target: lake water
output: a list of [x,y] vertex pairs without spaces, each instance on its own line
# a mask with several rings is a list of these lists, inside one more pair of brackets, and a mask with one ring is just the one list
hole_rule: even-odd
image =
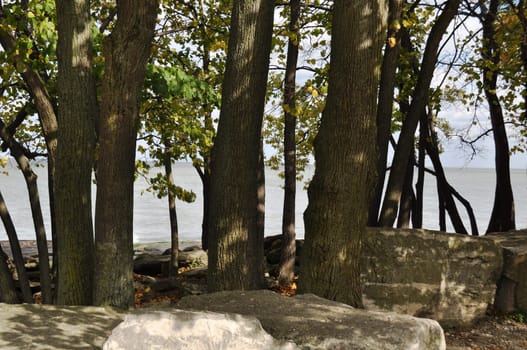
[[[159,199],[152,194],[144,191],[148,185],[144,179],[140,178],[135,183],[134,242],[153,242],[170,240],[167,199]],[[495,184],[495,177],[493,169],[479,169],[469,168],[455,169],[451,168],[446,170],[448,180],[471,204],[474,210],[480,231],[485,232],[492,208]],[[175,167],[175,179],[178,185],[197,193],[197,200],[192,203],[177,202],[178,223],[181,241],[200,240],[201,233],[202,211],[201,181],[190,163],[177,163]],[[7,168],[9,175],[0,174],[0,188],[16,227],[20,239],[35,239],[26,187],[22,176],[16,168]],[[267,169],[266,174],[266,216],[265,235],[280,234],[283,200],[283,192],[281,188],[283,182],[274,171]],[[516,222],[518,228],[527,228],[527,170],[512,170],[512,179],[516,209]],[[438,229],[437,195],[435,193],[435,179],[428,175],[425,180],[424,217],[424,227],[430,229]],[[43,166],[35,169],[39,177],[39,188],[49,237],[50,230],[46,170]],[[296,218],[298,236],[303,237],[304,230],[302,216],[303,212],[307,206],[307,195],[302,182],[298,186]],[[0,240],[7,240],[4,227],[0,223]],[[307,170],[307,177],[311,176],[313,168]],[[465,215],[465,225],[469,227],[467,216]],[[464,213],[464,209],[460,207],[460,212]]]

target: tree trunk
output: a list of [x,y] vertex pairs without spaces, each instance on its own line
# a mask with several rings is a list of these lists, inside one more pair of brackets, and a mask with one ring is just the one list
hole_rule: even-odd
[[424,116],[422,116],[419,125],[420,129],[419,134],[418,159],[418,174],[416,184],[416,197],[415,206],[413,210],[412,220],[413,228],[422,228],[423,218],[424,187],[425,175],[426,142],[427,126],[428,124],[426,120],[424,120]]
[[316,167],[314,176],[308,190],[309,204],[304,216],[305,226],[305,243],[302,254],[299,291],[303,293],[313,293],[325,298],[342,302],[358,307],[362,307],[362,292],[360,274],[361,238],[367,225],[369,205],[376,179],[377,154],[375,141],[377,136],[376,121],[377,91],[382,60],[381,51],[385,36],[388,8],[386,1],[374,1],[366,2],[337,0],[334,4],[328,96],[319,131],[315,141],[315,155]]
[[[429,156],[435,169],[438,192],[438,197],[440,201],[440,206],[441,210],[446,209],[449,215],[452,224],[456,233],[468,234],[468,233],[463,223],[451,192],[450,189],[451,188],[448,182],[440,159],[437,141],[437,136],[434,131],[431,117],[429,115],[426,133],[426,149]],[[446,231],[446,225],[445,220],[440,218],[440,227],[442,231]],[[423,110],[423,114],[427,115],[426,111]]]
[[499,72],[500,56],[500,49],[495,38],[495,31],[494,26],[500,1],[496,0],[490,0],[489,8],[483,20],[483,44],[482,53],[483,59],[488,63],[483,66],[483,83],[485,95],[488,103],[495,147],[495,160],[496,184],[494,202],[493,208],[487,232],[504,232],[515,229],[515,213],[513,193],[510,178],[510,164],[509,147],[502,108],[497,93],[497,81]]
[[4,123],[0,119],[0,136],[9,147],[11,154],[15,159],[23,174],[27,186],[32,216],[36,237],[39,261],[39,269],[42,298],[43,303],[48,304],[52,303],[51,274],[50,276],[49,255],[46,234],[37,184],[37,175],[32,171],[29,160],[25,157],[23,147],[11,136]]
[[141,93],[157,15],[158,4],[156,0],[133,1],[129,0],[119,0],[117,4],[117,19],[114,30],[104,43],[105,63],[105,74],[103,79],[101,113],[99,128],[99,157],[97,167],[98,177],[95,230],[95,281],[94,302],[99,305],[110,305],[122,308],[134,307],[133,267],[133,193],[136,141]]
[[168,186],[168,203],[170,223],[170,231],[171,243],[170,254],[169,277],[176,277],[178,273],[179,238],[176,204],[176,194],[171,190],[175,185],[174,180],[172,162],[172,158],[169,151],[171,143],[165,140],[164,144],[165,148],[164,161],[165,174]]
[[[56,107],[53,102],[40,75],[18,56],[15,56],[15,63],[18,69],[22,68],[22,77],[28,89],[38,113],[40,123],[45,140],[48,154],[47,156],[48,168],[48,186],[51,224],[52,228],[52,234],[53,249],[56,250],[55,221],[54,195],[53,191],[55,160],[55,156],[57,144],[57,136],[58,124],[56,114]],[[14,51],[16,48],[16,41],[10,33],[0,28],[0,43],[6,51]],[[39,254],[48,254],[47,249],[47,241],[45,245],[41,242],[38,246],[39,250],[45,248],[46,252],[39,252]],[[54,268],[56,263],[54,255]],[[51,302],[50,298],[47,302]]]
[[0,246],[0,302],[11,304],[16,304],[20,302],[20,301],[16,292],[15,284],[10,270],[7,263],[8,257]]
[[402,194],[401,198],[400,203],[399,213],[397,223],[397,228],[409,228],[410,226],[411,216],[413,215],[412,210],[414,206],[415,196],[413,190],[413,183],[414,165],[415,161],[412,153],[408,162],[406,175],[405,177]]
[[421,65],[421,68],[417,83],[413,94],[409,112],[403,123],[402,129],[399,137],[393,160],[380,216],[379,223],[380,226],[392,227],[397,216],[397,210],[406,173],[408,160],[414,146],[414,136],[422,111],[425,107],[428,100],[428,93],[435,68],[439,46],[442,38],[450,23],[457,13],[460,0],[448,0],[444,9],[432,28],[428,38]]
[[14,263],[18,276],[20,287],[22,294],[22,301],[25,303],[33,303],[32,293],[30,289],[29,281],[25,267],[25,264],[16,231],[2,194],[0,193],[0,217],[3,223],[9,240]]
[[74,2],[66,0],[56,0],[57,14],[57,22],[59,37],[57,46],[59,67],[58,74],[59,111],[58,120],[59,125],[56,157],[54,189],[55,209],[58,214],[55,221],[57,248],[56,303],[60,305],[91,305],[93,288],[93,260],[94,248],[91,193],[93,164],[96,138],[95,125],[98,114],[95,80],[92,73],[92,52],[90,0],[78,0]]
[[211,155],[211,201],[209,219],[209,263],[208,286],[210,291],[241,289],[258,289],[262,287],[263,277],[263,233],[259,227],[259,185],[258,174],[262,175],[260,154],[261,146],[261,135],[273,24],[274,4],[272,0],[234,0],[233,7],[225,75],[223,84],[222,103],[216,139]]
[[377,114],[377,146],[379,154],[377,165],[378,181],[375,185],[373,198],[369,208],[368,225],[373,227],[378,225],[379,211],[382,199],[386,174],[386,169],[390,136],[391,134],[391,126],[396,75],[400,50],[400,29],[401,17],[404,5],[404,0],[389,0],[388,32],[383,59],[379,89],[379,98]]
[[279,269],[279,281],[280,285],[284,286],[292,283],[294,276],[296,249],[295,215],[296,193],[296,91],[296,75],[299,47],[299,21],[301,5],[299,0],[291,0],[289,5],[290,9],[290,16],[289,31],[290,35],[288,43],[284,90],[284,119],[285,117],[284,129],[284,199],[282,227],[282,245]]
[[201,241],[203,250],[206,251],[208,250],[209,234],[209,217],[211,197],[210,196],[210,183],[211,179],[210,168],[210,157],[205,156],[203,169],[195,164],[194,166],[201,180],[203,188],[203,209],[202,228]]

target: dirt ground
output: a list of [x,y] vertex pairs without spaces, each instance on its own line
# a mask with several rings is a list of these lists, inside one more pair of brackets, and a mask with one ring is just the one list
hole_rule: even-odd
[[509,317],[499,316],[488,316],[472,326],[467,328],[451,329],[445,331],[447,350],[523,350],[527,349],[527,323],[515,321]]

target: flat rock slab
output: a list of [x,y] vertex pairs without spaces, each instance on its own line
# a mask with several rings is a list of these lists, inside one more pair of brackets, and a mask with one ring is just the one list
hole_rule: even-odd
[[115,327],[122,321],[125,315],[108,308],[74,306],[76,307],[34,305],[24,304],[20,305],[0,304],[0,349],[100,349]]
[[201,350],[218,349],[241,350],[260,350],[264,349],[283,350],[294,350],[298,349],[293,343],[286,344],[276,340],[264,331],[259,321],[253,317],[236,314],[224,314],[208,312],[197,312],[167,308],[162,311],[140,310],[126,316],[123,322],[112,331],[112,335],[103,346],[103,350],[134,350],[157,349],[176,349]]
[[264,330],[278,340],[295,342],[300,348],[309,349],[416,349],[446,349],[443,331],[436,321],[388,312],[368,311],[353,308],[347,305],[323,299],[311,294],[301,295],[293,297],[284,297],[270,291],[262,290],[260,291],[243,291],[221,292],[196,296],[185,297],[177,304],[177,308],[239,314],[256,317],[261,323]]
[[501,275],[503,259],[501,247],[494,241],[486,237],[477,237],[426,230],[407,229],[369,228],[363,241],[362,272],[364,283],[364,291],[363,300],[367,309],[383,309],[436,320],[446,327],[469,325],[484,316],[488,307],[494,300],[497,282]]
[[502,249],[504,261],[502,275],[498,284],[498,288],[495,301],[495,306],[500,310],[504,312],[509,312],[516,311],[527,312],[527,230],[519,230],[509,232],[488,234],[487,237],[497,242]]

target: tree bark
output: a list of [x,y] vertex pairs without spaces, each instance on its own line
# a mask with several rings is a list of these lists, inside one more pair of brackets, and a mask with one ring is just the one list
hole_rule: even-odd
[[315,141],[315,152],[316,170],[308,191],[309,203],[304,215],[305,227],[305,242],[302,254],[299,293],[312,293],[328,299],[342,302],[358,307],[362,307],[362,291],[360,273],[361,240],[367,224],[369,206],[376,177],[377,156],[375,140],[377,136],[376,120],[377,93],[382,57],[382,46],[385,39],[388,7],[386,1],[372,1],[366,2],[338,0],[334,2],[328,96],[326,107],[323,113],[319,131]]
[[93,164],[95,153],[96,130],[95,125],[98,114],[95,80],[92,73],[92,24],[89,0],[56,0],[57,16],[57,27],[59,35],[57,47],[58,59],[58,82],[59,106],[58,119],[59,127],[57,137],[58,141],[56,156],[54,189],[55,209],[58,214],[55,220],[57,244],[55,254],[57,254],[56,303],[60,305],[91,305],[93,288],[93,260],[94,248],[91,193]]
[[485,62],[483,68],[483,83],[485,95],[489,106],[490,116],[493,132],[493,136],[495,147],[495,160],[496,184],[493,209],[487,230],[487,233],[492,232],[504,232],[515,229],[515,217],[514,198],[510,178],[510,164],[509,147],[502,108],[497,93],[497,81],[499,73],[500,55],[500,49],[496,41],[494,25],[497,15],[498,7],[501,1],[495,0],[491,0],[486,14],[483,20],[483,41],[482,55]]
[[223,84],[222,103],[216,139],[211,155],[211,201],[209,217],[209,262],[208,289],[214,291],[240,289],[244,290],[261,288],[263,283],[263,232],[259,227],[259,204],[260,182],[257,175],[262,174],[260,154],[261,146],[261,135],[273,24],[274,4],[272,0],[234,0],[233,6],[225,75]]
[[444,9],[432,28],[428,38],[422,60],[420,74],[413,94],[409,112],[403,123],[402,129],[400,133],[391,168],[387,186],[379,220],[379,226],[392,227],[397,216],[397,210],[406,173],[408,160],[414,146],[414,136],[422,111],[425,107],[428,100],[428,94],[434,71],[439,47],[442,38],[452,20],[458,12],[460,0],[448,0]]
[[210,195],[210,183],[211,179],[210,168],[210,156],[204,156],[204,163],[203,170],[201,167],[194,165],[195,168],[201,180],[203,188],[203,209],[202,230],[201,239],[202,245],[202,249],[206,251],[208,250],[209,240],[209,218],[211,198]]
[[279,267],[279,284],[283,286],[293,283],[294,275],[296,248],[295,214],[296,194],[296,94],[296,75],[299,47],[299,20],[301,7],[300,0],[291,0],[289,5],[290,9],[290,15],[289,30],[290,36],[288,42],[287,56],[284,89],[284,114],[285,121],[284,126],[284,200],[282,222],[282,246]]
[[140,99],[157,15],[158,4],[156,0],[133,1],[129,0],[119,0],[117,4],[117,19],[114,31],[104,42],[105,64],[105,74],[103,79],[101,113],[99,128],[99,157],[97,167],[97,194],[95,226],[95,279],[94,302],[99,305],[109,305],[122,308],[134,307],[133,268],[133,191],[136,143]]
[[20,301],[16,292],[15,284],[10,270],[7,263],[8,257],[0,246],[0,302],[11,304],[16,304],[20,302]]
[[413,190],[413,185],[414,165],[415,161],[414,158],[414,154],[411,154],[409,161],[408,160],[407,170],[404,182],[400,204],[399,213],[397,223],[397,228],[409,228],[410,226],[411,217],[413,216],[412,210],[414,206],[415,196]]

